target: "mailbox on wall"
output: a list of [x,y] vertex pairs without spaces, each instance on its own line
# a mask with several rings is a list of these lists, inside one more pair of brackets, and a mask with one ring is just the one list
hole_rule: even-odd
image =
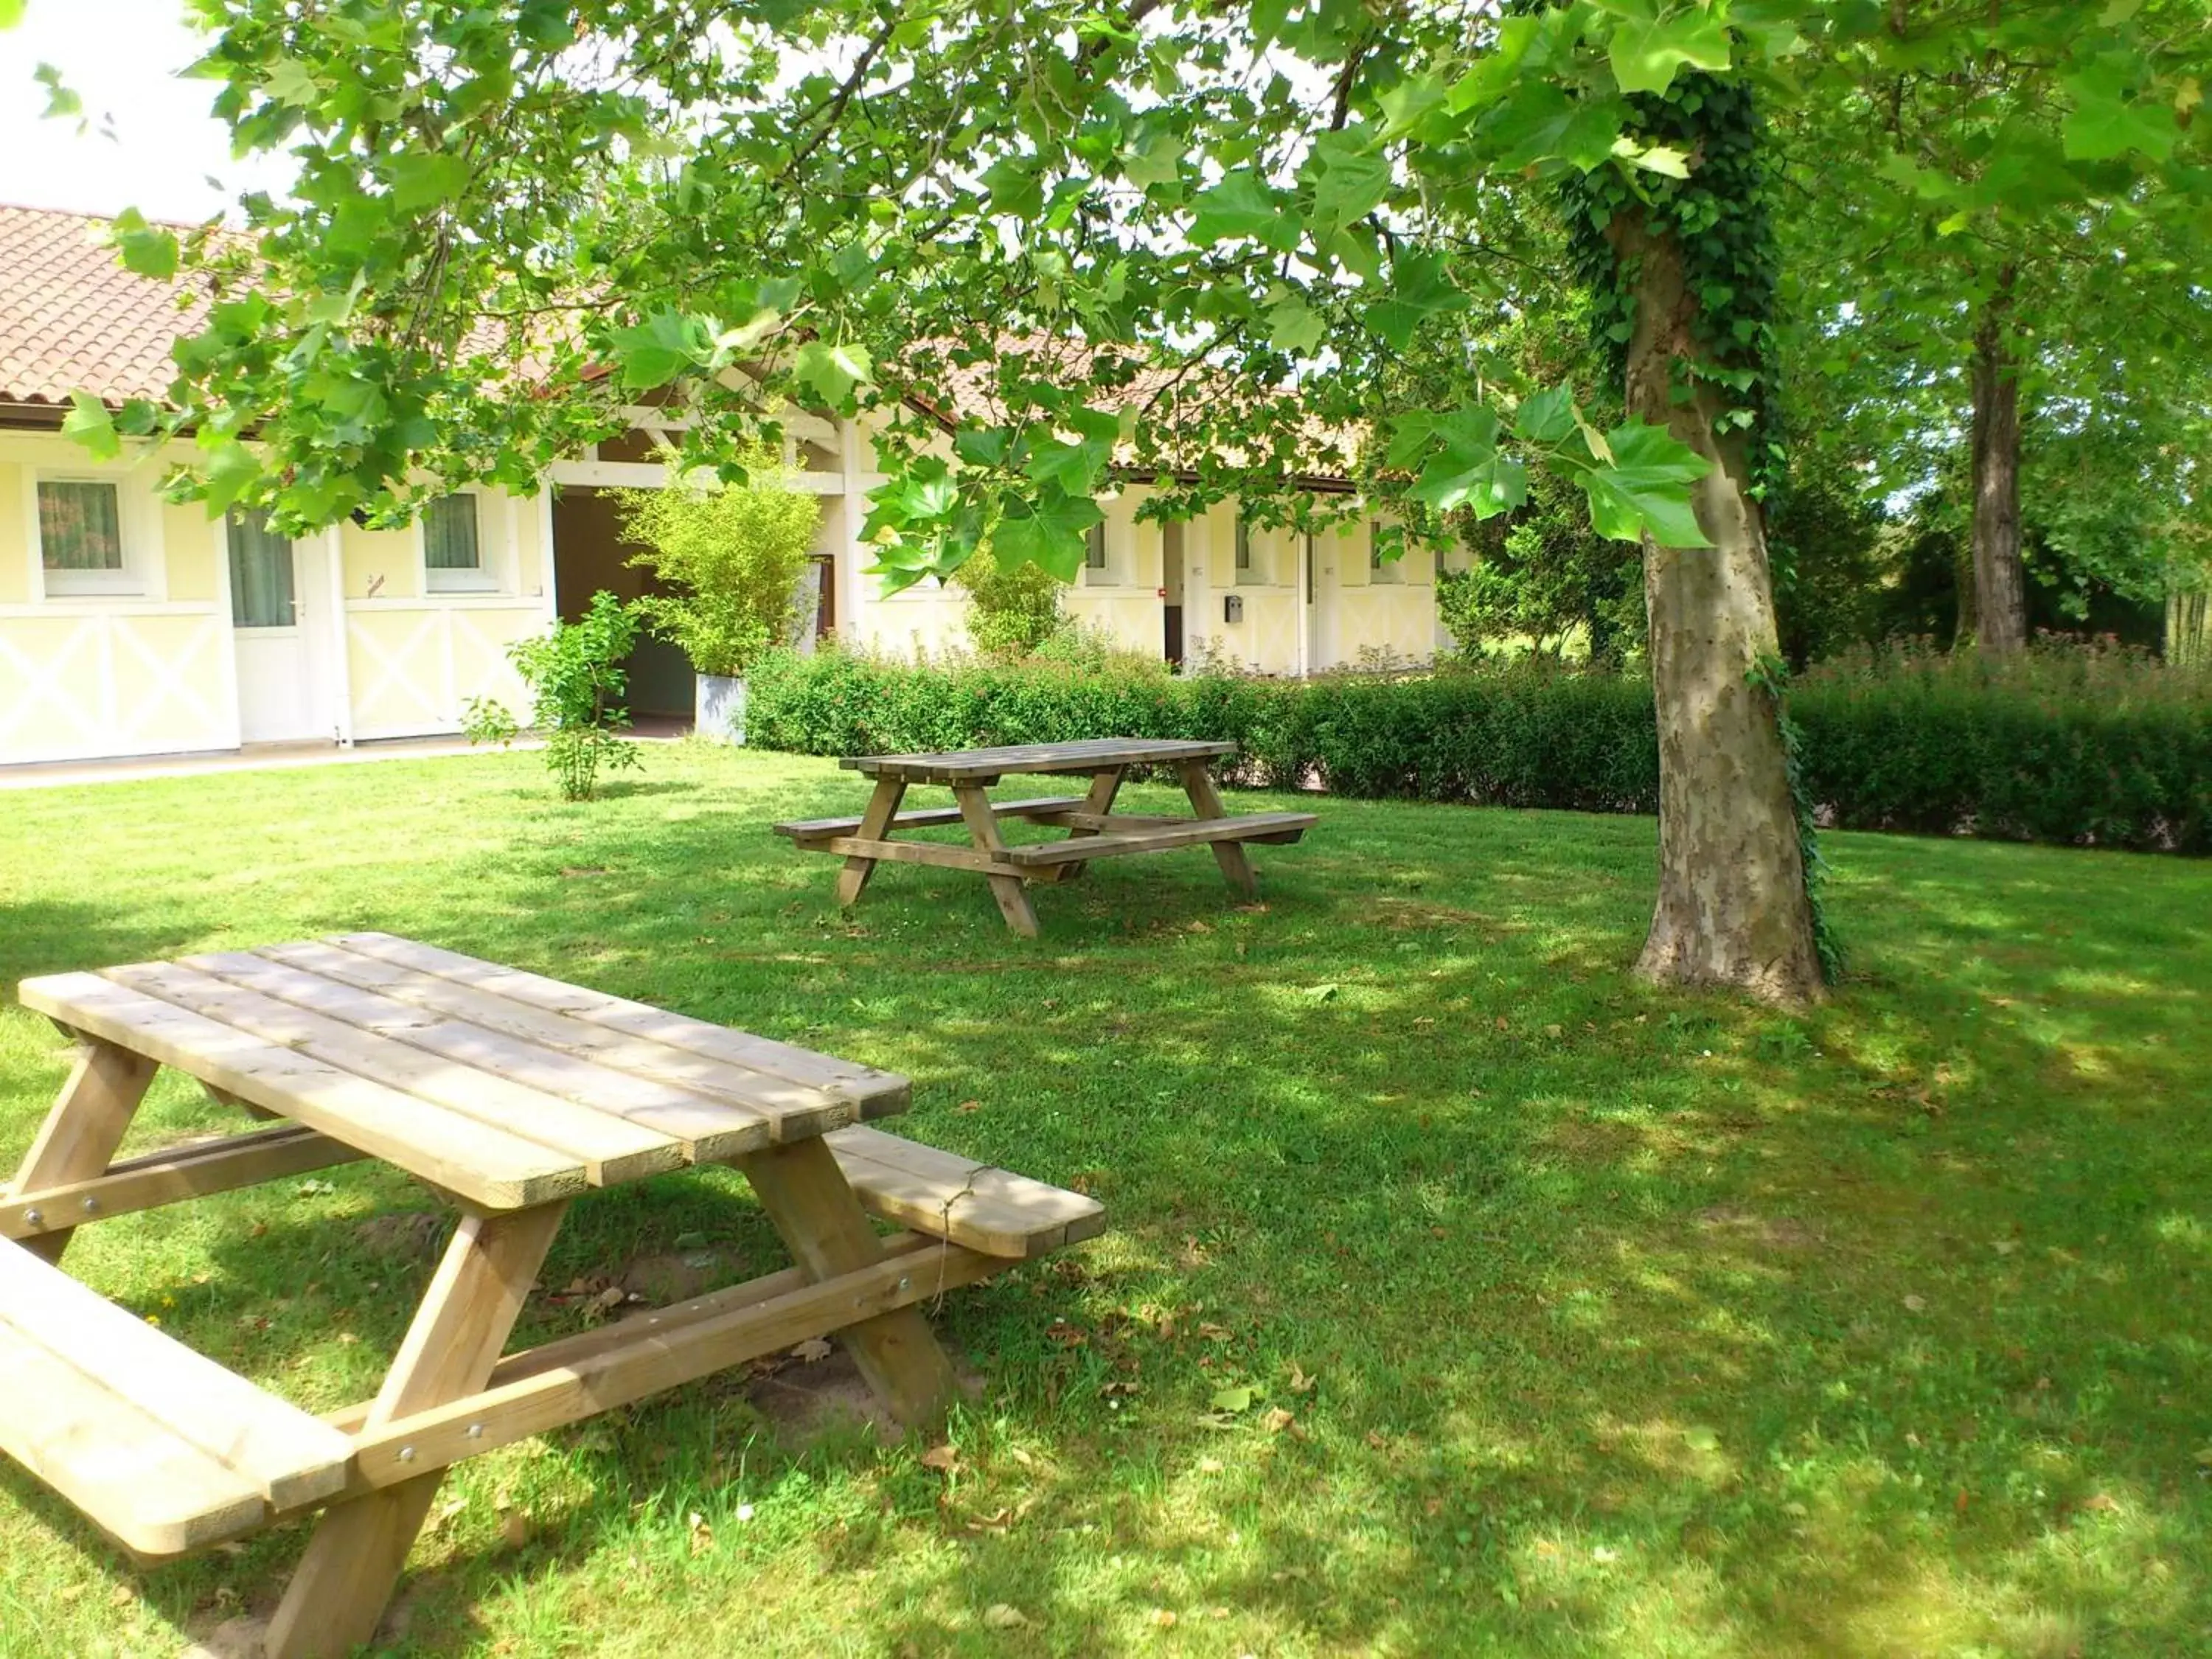
[[1243,618],[1243,600],[1241,595],[1232,593],[1224,597],[1224,619],[1225,623],[1233,624],[1241,623]]

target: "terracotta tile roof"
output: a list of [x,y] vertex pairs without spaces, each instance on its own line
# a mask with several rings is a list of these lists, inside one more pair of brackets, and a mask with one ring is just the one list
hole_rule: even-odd
[[86,391],[113,404],[135,397],[161,400],[175,373],[169,347],[178,334],[198,328],[204,303],[196,301],[179,310],[180,288],[126,272],[105,238],[107,221],[94,216],[0,205],[0,400],[66,404],[71,391]]

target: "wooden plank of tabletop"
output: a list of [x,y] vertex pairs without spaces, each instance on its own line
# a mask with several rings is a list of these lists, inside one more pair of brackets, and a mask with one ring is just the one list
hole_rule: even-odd
[[585,1190],[586,1173],[575,1158],[520,1133],[489,1125],[94,975],[73,972],[24,981],[18,990],[22,1005],[70,1028],[146,1055],[283,1116],[295,1119],[445,1189],[492,1209],[509,1209],[546,1202]]
[[845,1096],[528,1006],[416,969],[320,941],[269,947],[255,954],[393,1000],[689,1094],[734,1103],[769,1121],[775,1139],[801,1138],[857,1121],[858,1103]]
[[1102,765],[1137,765],[1213,758],[1236,753],[1234,743],[1113,738],[1012,746],[937,753],[845,757],[840,765],[868,775],[899,775],[914,781],[939,783],[980,781],[1010,775],[1070,773],[1093,770]]
[[642,1003],[386,933],[367,932],[331,935],[326,942],[482,990],[528,1007],[559,1014],[776,1078],[807,1085],[855,1101],[866,1119],[906,1111],[911,1099],[911,1084],[900,1075]]
[[[769,1120],[747,1108],[624,1073],[393,999],[258,953],[219,953],[182,959],[186,966],[477,1071],[503,1077],[646,1127],[678,1144],[686,1162],[710,1162],[772,1142]],[[500,1126],[517,1133],[536,1133],[529,1120],[499,1117]]]
[[583,1164],[592,1185],[612,1185],[684,1166],[682,1146],[665,1133],[479,1068],[458,1066],[436,1054],[178,963],[149,963],[105,970],[102,976],[498,1127],[526,1126],[531,1138],[556,1147]]

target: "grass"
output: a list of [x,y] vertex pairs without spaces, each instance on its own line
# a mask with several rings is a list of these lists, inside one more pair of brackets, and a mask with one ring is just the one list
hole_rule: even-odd
[[[1648,821],[1332,800],[1304,846],[1258,850],[1267,906],[1232,908],[1205,854],[1097,864],[1079,886],[1041,891],[1042,943],[1009,937],[979,880],[889,866],[851,920],[833,908],[830,866],[767,835],[770,818],[858,809],[862,787],[823,762],[671,748],[597,805],[555,804],[536,757],[505,755],[15,793],[0,860],[0,978],[369,927],[413,935],[845,1054],[917,1079],[908,1133],[1100,1194],[1114,1224],[1104,1240],[949,1301],[940,1327],[985,1382],[951,1427],[951,1474],[853,1431],[794,1443],[734,1381],[701,1386],[459,1468],[415,1558],[399,1651],[414,1654],[1878,1656],[2203,1653],[2212,1642],[2212,1431],[2207,1428],[2212,869],[2178,860],[1905,838],[1826,837],[1855,977],[1830,1006],[1802,1018],[1644,988],[1626,975],[1649,909],[1654,833]],[[370,1393],[428,1266],[378,1251],[362,1223],[429,1207],[398,1176],[360,1166],[88,1230],[70,1265],[182,1339],[317,1410]],[[0,1656],[158,1653],[281,1590],[301,1530],[135,1577],[64,1506],[11,1467],[0,1476]],[[780,1264],[740,1182],[672,1176],[580,1203],[544,1277],[555,1287],[709,1234],[732,1275]],[[0,1013],[0,1152],[24,1146],[64,1072],[52,1031],[11,1006]],[[228,1124],[225,1113],[165,1076],[141,1140]],[[575,1327],[581,1315],[545,1301],[526,1314],[525,1340]]]

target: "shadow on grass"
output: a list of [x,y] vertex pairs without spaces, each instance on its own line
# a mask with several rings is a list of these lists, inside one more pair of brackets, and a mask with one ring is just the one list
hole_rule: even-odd
[[[854,1440],[790,1453],[726,1384],[702,1384],[456,1474],[470,1506],[426,1546],[408,1650],[460,1653],[501,1632],[623,1617],[667,1645],[712,1601],[731,1640],[797,1641],[775,1597],[827,1597],[864,1652],[1154,1652],[1166,1614],[1196,1650],[1328,1650],[1737,1654],[2192,1650],[2212,1617],[2200,1480],[2206,1152],[2198,1127],[2209,968],[2203,871],[2148,860],[1836,836],[1837,910],[1863,966],[1832,1006],[1798,1017],[1650,991],[1626,977],[1647,907],[1651,827],[1638,821],[1334,804],[1304,846],[1258,850],[1267,908],[1234,908],[1206,856],[1113,860],[1038,896],[1044,939],[1011,939],[978,880],[886,866],[854,915],[831,908],[832,863],[775,842],[766,823],[858,806],[854,781],[820,773],[775,788],[702,790],[691,813],[648,798],[557,817],[439,889],[337,892],[252,924],[266,938],[367,922],[906,1071],[918,1080],[911,1135],[1098,1193],[1115,1231],[1090,1251],[950,1298],[941,1327],[990,1378],[990,1397],[956,1421],[957,1480]],[[142,1278],[130,1294],[176,1297],[175,1328],[256,1375],[368,1388],[415,1293],[345,1224],[422,1200],[386,1174],[344,1171],[252,1243],[210,1232],[216,1287]],[[661,1179],[577,1205],[546,1282],[706,1231],[735,1239],[744,1273],[778,1265],[758,1214],[720,1177]],[[298,1535],[154,1575],[149,1591],[183,1624],[221,1588],[264,1599],[281,1581]],[[271,1262],[314,1265],[258,1346],[224,1352],[229,1289],[267,1283]],[[123,906],[108,923],[119,959],[193,946],[190,896],[163,896],[155,921]],[[51,954],[58,919],[0,956]],[[504,1541],[496,1516],[531,1510],[528,1543]],[[623,1601],[629,1578],[662,1586],[662,1608]]]

